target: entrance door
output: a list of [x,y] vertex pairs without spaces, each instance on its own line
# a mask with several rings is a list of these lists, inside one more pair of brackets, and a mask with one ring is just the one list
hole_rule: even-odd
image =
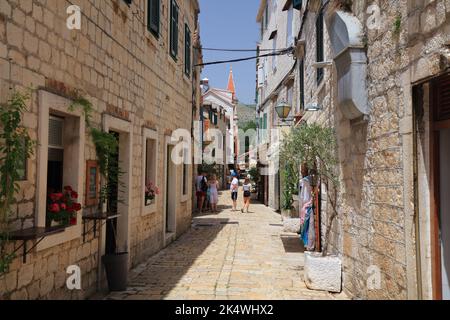
[[[108,214],[118,214],[118,206],[119,190],[118,186],[119,160],[119,153],[117,153],[113,159],[113,163],[109,164],[109,183],[107,187],[107,192],[109,196],[107,203],[107,210]],[[117,218],[107,221],[106,228],[106,233],[105,254],[112,254],[116,253],[117,249]],[[116,139],[119,143],[119,132],[109,131]]]
[[439,145],[440,153],[440,178],[439,176],[440,184],[440,198],[439,231],[441,258],[441,264],[442,298],[446,300],[450,300],[450,287],[449,283],[450,273],[450,197],[448,196],[450,193],[450,129],[444,129],[439,132],[440,141]]
[[167,145],[166,158],[166,188],[165,219],[166,223],[165,227],[166,233],[171,233],[175,232],[175,210],[176,192],[177,190],[175,184],[176,173],[175,172],[176,167],[171,158],[172,151],[174,147],[171,145]]
[[450,165],[450,73],[434,80],[432,84],[433,120],[434,134],[434,153],[433,157],[435,184],[435,190],[434,201],[435,205],[433,241],[434,243],[434,273],[435,297],[438,299],[450,300],[450,206]]

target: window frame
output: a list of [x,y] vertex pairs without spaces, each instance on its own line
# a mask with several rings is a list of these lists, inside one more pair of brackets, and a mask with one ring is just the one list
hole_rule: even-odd
[[[159,39],[160,35],[161,23],[161,0],[146,0],[147,13],[146,17],[146,21],[147,29],[155,38]],[[157,26],[153,26],[152,23],[152,13],[150,4],[157,4],[158,8],[158,22]]]
[[[174,60],[176,62],[178,61],[179,47],[178,49],[179,31],[179,7],[176,1],[174,0],[170,0],[170,6],[169,11],[170,9],[169,20],[169,53],[170,55]],[[176,12],[176,20],[174,16],[174,15]]]
[[305,109],[305,71],[304,57],[299,64],[299,88],[300,100],[299,109],[300,111]]
[[154,174],[153,181],[155,185],[159,187],[158,180],[158,172],[159,150],[159,140],[158,131],[143,127],[142,148],[142,190],[140,199],[142,207],[141,211],[143,216],[151,214],[157,212],[158,197],[155,198],[155,202],[147,207],[145,204],[145,190],[147,174],[146,170],[147,166],[147,140],[153,140],[155,149],[154,159]]
[[[318,14],[317,18],[316,19],[316,62],[323,62],[325,57],[324,38],[324,14],[323,9],[321,9]],[[317,75],[317,85],[319,86],[322,81],[324,77],[324,68],[318,68],[316,69]]]
[[192,73],[192,35],[188,23],[184,23],[184,31],[185,39],[184,43],[185,47],[184,64],[184,73],[189,79]]
[[[36,192],[36,227],[45,227],[46,223],[47,199],[47,194],[48,144],[49,120],[51,115],[55,114],[73,118],[72,120],[76,121],[77,131],[75,134],[78,138],[73,147],[77,157],[73,159],[73,169],[71,182],[72,186],[78,193],[78,202],[84,205],[85,161],[85,117],[82,111],[78,109],[71,110],[70,108],[72,101],[63,97],[44,90],[39,90],[38,93],[39,106],[38,110],[38,139],[39,143],[37,149],[37,169]],[[38,252],[73,240],[81,237],[82,233],[82,209],[77,214],[77,225],[66,227],[64,231],[58,234],[47,236],[35,247]]]

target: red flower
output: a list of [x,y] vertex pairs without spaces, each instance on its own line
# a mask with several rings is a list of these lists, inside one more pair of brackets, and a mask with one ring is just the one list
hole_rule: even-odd
[[76,225],[77,223],[77,218],[76,217],[72,217],[71,219],[70,217],[70,225]]
[[55,203],[53,204],[51,204],[50,207],[50,211],[56,213],[60,212],[60,208],[59,204]]
[[67,209],[67,205],[64,203],[63,202],[60,206],[62,210],[66,210]]
[[74,191],[71,191],[70,194],[71,198],[76,199],[78,198],[78,193]]
[[81,204],[77,203],[73,203],[72,209],[76,211],[82,210],[81,209]]
[[66,191],[71,192],[74,190],[69,186],[65,186],[64,189]]
[[53,202],[59,201],[63,196],[63,194],[61,193],[52,193],[54,194],[50,194],[50,197]]

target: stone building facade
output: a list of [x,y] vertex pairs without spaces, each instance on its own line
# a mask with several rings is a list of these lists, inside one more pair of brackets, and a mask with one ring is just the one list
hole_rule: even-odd
[[[332,228],[330,252],[340,256],[343,263],[343,287],[345,292],[354,298],[385,299],[433,299],[448,298],[448,204],[445,199],[448,177],[448,166],[443,161],[448,158],[448,96],[450,21],[450,3],[446,1],[332,1],[310,0],[301,2],[301,7],[294,11],[301,21],[295,32],[298,36],[295,44],[294,97],[293,112],[301,122],[317,123],[334,128],[338,142],[339,171],[338,208],[339,215]],[[322,187],[321,220],[322,244],[327,218],[332,211],[325,191]],[[321,13],[323,17],[323,33],[318,30]],[[319,105],[320,111],[306,111],[309,107]],[[318,82],[318,71],[323,67],[323,78]],[[321,45],[322,57],[318,57],[317,45]]]
[[[26,263],[22,258],[22,251],[18,251],[8,273],[0,276],[0,299],[84,298],[105,287],[104,272],[99,258],[108,250],[108,226],[98,226],[94,237],[93,221],[82,221],[82,216],[95,210],[86,206],[86,164],[88,160],[96,160],[94,145],[85,125],[84,113],[69,107],[80,94],[93,104],[92,126],[117,133],[119,141],[119,159],[123,188],[118,191],[121,201],[118,205],[117,232],[117,250],[129,252],[129,269],[161,249],[189,228],[191,220],[191,184],[192,170],[190,165],[176,165],[169,158],[175,142],[171,140],[172,131],[181,128],[191,131],[193,111],[199,110],[199,69],[192,67],[199,57],[192,44],[199,45],[198,28],[199,5],[197,0],[114,1],[8,0],[0,2],[0,102],[5,103],[13,89],[19,91],[31,86],[34,90],[23,123],[39,144],[33,157],[27,160],[26,177],[21,181],[11,231],[46,226],[47,173],[49,169],[49,125],[52,130],[53,117],[63,123],[63,146],[64,153],[62,182],[78,191],[83,210],[79,213],[76,225],[67,228],[61,233],[45,237],[27,256]],[[82,290],[70,290],[66,289],[67,269],[71,265],[80,266]],[[72,30],[67,27],[68,7],[74,3],[80,6],[81,28]],[[145,185],[151,181],[162,190],[151,205],[144,202]],[[11,243],[11,250],[20,246],[20,240]],[[29,248],[39,239],[28,241]],[[84,235],[84,222],[88,233]]]

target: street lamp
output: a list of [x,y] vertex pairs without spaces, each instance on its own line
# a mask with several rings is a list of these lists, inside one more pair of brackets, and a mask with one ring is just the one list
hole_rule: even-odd
[[275,107],[278,116],[283,122],[287,120],[289,120],[288,117],[291,111],[291,107],[286,101],[282,100],[277,106],[276,109]]

